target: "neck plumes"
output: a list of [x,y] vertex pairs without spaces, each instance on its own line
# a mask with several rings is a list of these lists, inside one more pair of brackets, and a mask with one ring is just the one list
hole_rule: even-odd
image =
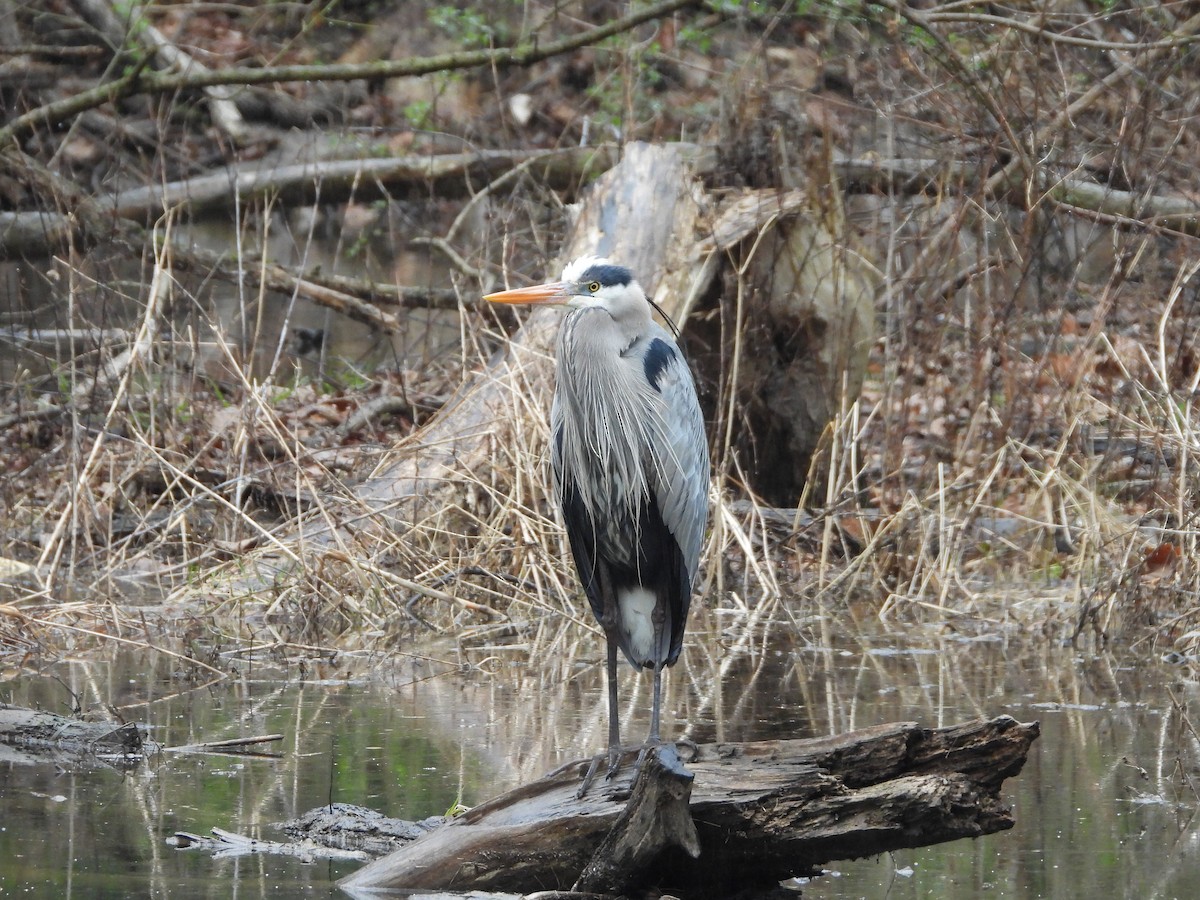
[[593,515],[602,508],[610,513],[618,500],[636,524],[639,510],[648,495],[644,453],[649,433],[656,423],[646,420],[646,403],[634,401],[652,391],[645,380],[640,360],[623,355],[630,350],[636,336],[628,336],[605,310],[585,307],[571,312],[564,321],[559,340],[556,398],[563,411],[562,452],[566,469],[593,472],[596,480],[584,491],[583,501]]

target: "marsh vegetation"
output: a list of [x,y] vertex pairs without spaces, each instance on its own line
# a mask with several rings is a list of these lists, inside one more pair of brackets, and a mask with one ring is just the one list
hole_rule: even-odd
[[[550,364],[545,323],[484,307],[484,292],[553,275],[582,218],[635,221],[638,200],[589,211],[599,181],[637,144],[689,146],[685,187],[695,218],[673,224],[650,284],[669,285],[706,412],[714,468],[712,525],[672,708],[680,721],[714,721],[760,702],[750,690],[732,702],[720,685],[744,679],[771,695],[771,654],[863,645],[987,660],[996,674],[1059,654],[1067,668],[1038,664],[1051,703],[1074,665],[1124,672],[1135,663],[1190,685],[1200,645],[1196,480],[1200,226],[1200,83],[1194,5],[1054,2],[1031,10],[966,4],[700,2],[458,3],[109,4],[103,0],[17,0],[0,9],[0,676],[30,675],[67,658],[131,648],[163,658],[180,690],[271,665],[286,678],[349,659],[357,677],[383,660],[446,659],[475,679],[536,667],[538,691],[573,684],[603,656],[552,503],[546,447]],[[1197,742],[1177,693],[1147,703],[1162,712],[1155,795],[1195,810],[1190,778]],[[808,292],[851,310],[834,333],[788,300]],[[988,715],[1009,698],[1002,673],[967,704]],[[541,764],[561,748],[550,731],[512,752]],[[813,376],[813,348],[828,348],[844,377]],[[811,686],[799,688],[805,708],[846,708]],[[848,724],[833,714],[810,724],[816,733]]]

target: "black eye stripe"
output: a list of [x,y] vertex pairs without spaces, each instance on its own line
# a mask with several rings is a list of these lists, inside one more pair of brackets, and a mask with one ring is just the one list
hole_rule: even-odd
[[580,281],[590,286],[590,282],[595,282],[602,286],[628,285],[632,280],[632,274],[630,270],[622,266],[610,264],[602,264],[589,267],[580,277]]

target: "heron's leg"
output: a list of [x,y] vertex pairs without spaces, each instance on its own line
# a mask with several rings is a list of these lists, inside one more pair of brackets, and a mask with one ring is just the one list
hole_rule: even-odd
[[621,756],[619,729],[617,654],[618,648],[617,642],[610,637],[607,641],[607,675],[609,718],[608,757],[609,764],[608,777],[613,777],[619,769]]
[[[635,778],[648,754],[662,745],[660,734],[660,720],[663,661],[659,661],[654,664],[653,673],[652,703],[650,731],[645,743],[638,755],[635,767]],[[661,648],[662,642],[663,620],[664,616],[662,604],[657,603],[652,618],[655,636],[655,648]]]
[[660,715],[661,693],[662,665],[656,665],[653,674],[653,689],[651,723],[647,744],[654,745],[661,743],[660,732]]
[[634,780],[636,780],[647,757],[652,752],[657,752],[662,746],[659,723],[660,713],[662,671],[663,666],[659,664],[654,667],[653,678],[651,724],[649,735],[639,751],[634,768]]
[[601,761],[607,756],[609,765],[606,777],[613,778],[619,770],[622,757],[619,736],[619,723],[617,691],[617,643],[612,639],[608,640],[607,671],[609,702],[609,745],[606,754],[602,753],[592,758],[582,782],[575,795],[577,799],[582,799],[587,793],[598,771]]
[[646,742],[648,746],[655,746],[661,743],[660,732],[661,685],[662,677],[662,672],[668,652],[663,646],[663,633],[665,624],[666,612],[664,603],[661,598],[655,603],[651,616],[654,634],[654,645],[656,658],[653,674],[653,694],[650,732]]

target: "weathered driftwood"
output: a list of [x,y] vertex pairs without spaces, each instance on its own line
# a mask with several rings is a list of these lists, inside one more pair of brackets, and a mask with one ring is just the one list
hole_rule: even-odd
[[[648,764],[640,774],[631,812],[627,812],[632,777],[628,767],[611,782],[595,784],[581,801],[574,796],[587,761],[574,762],[539,780],[486,802],[343,880],[350,893],[382,889],[514,891],[572,888],[607,892],[658,887],[687,896],[718,897],[727,892],[816,872],[822,864],[997,832],[1012,827],[1012,815],[998,797],[1003,781],[1019,772],[1040,727],[1004,717],[929,730],[912,723],[888,724],[823,739],[701,745],[687,767],[694,776],[689,807],[700,851],[695,859],[678,847],[680,831],[673,825],[655,829],[658,847],[646,847],[646,818],[638,813],[638,804],[655,800],[653,792],[675,793],[675,787],[653,787],[664,775]],[[635,855],[622,855],[631,844],[639,847]]]
[[131,723],[94,722],[21,707],[0,706],[0,763],[41,764],[52,762],[66,769],[75,769],[100,765],[123,767],[136,766],[148,755],[158,751],[160,746],[147,739],[148,726]]

